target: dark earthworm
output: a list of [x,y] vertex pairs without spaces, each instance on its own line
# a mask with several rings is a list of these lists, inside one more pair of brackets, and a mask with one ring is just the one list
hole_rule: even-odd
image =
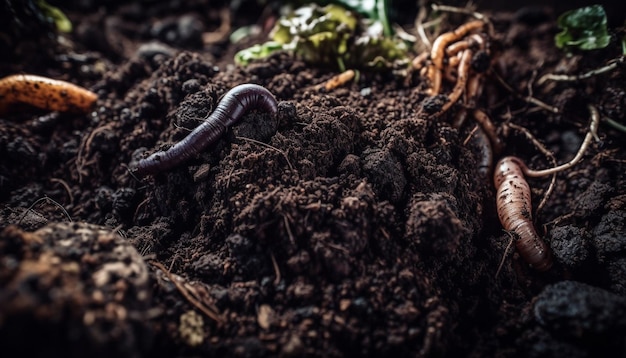
[[238,123],[244,114],[253,109],[259,109],[275,115],[277,111],[277,102],[271,92],[261,86],[253,84],[243,84],[233,88],[225,94],[213,112],[204,122],[197,127],[186,137],[167,150],[157,152],[139,161],[133,169],[135,175],[141,177],[170,169],[188,160],[218,140],[224,135],[228,128]]
[[488,136],[482,128],[483,127],[478,126],[471,136],[470,141],[477,147],[478,151],[478,172],[481,178],[485,178],[488,180],[490,176],[493,169],[493,151],[491,143]]
[[91,109],[97,98],[96,94],[84,88],[68,82],[35,75],[21,74],[13,75],[0,79],[0,113],[6,112],[10,106],[16,103],[25,103],[45,110],[62,111],[72,111],[87,112]]

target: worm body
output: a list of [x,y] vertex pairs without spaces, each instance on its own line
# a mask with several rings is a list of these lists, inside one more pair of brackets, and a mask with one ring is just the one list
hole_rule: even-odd
[[467,23],[450,32],[440,35],[433,44],[431,52],[431,58],[434,64],[438,69],[442,69],[444,64],[445,50],[449,44],[462,38],[469,33],[484,27],[484,22],[480,20],[476,20]]
[[165,151],[159,151],[139,161],[134,169],[134,173],[141,177],[170,169],[188,160],[221,138],[230,127],[238,123],[244,114],[251,110],[256,109],[268,112],[275,116],[277,112],[277,102],[273,95],[268,90],[261,86],[253,84],[245,84],[234,87],[226,93],[213,112],[206,120],[192,131],[188,136]]
[[63,81],[40,76],[19,74],[10,76],[0,79],[0,113],[5,113],[12,104],[19,103],[25,103],[45,110],[89,112],[97,98],[96,94],[82,87]]
[[516,247],[523,259],[538,271],[546,271],[551,268],[553,262],[550,250],[546,243],[539,237],[532,223],[532,209],[530,189],[524,175],[526,168],[525,164],[517,157],[508,156],[499,161],[494,172],[494,182],[497,189],[496,200],[497,211],[501,223],[505,230],[512,232],[517,237]]

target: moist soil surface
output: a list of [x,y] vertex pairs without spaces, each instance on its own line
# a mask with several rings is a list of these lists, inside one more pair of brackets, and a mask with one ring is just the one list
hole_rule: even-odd
[[[474,105],[488,114],[503,145],[489,167],[484,142],[473,140],[478,124],[470,117],[461,125],[453,124],[464,105],[458,102],[440,116],[429,115],[430,98],[423,75],[362,71],[357,79],[328,91],[322,86],[339,71],[279,53],[244,67],[233,64],[233,55],[240,49],[265,41],[279,7],[202,1],[109,3],[99,6],[84,0],[61,7],[75,26],[73,32],[59,36],[42,24],[39,31],[16,30],[2,40],[6,50],[0,74],[31,73],[68,81],[98,93],[97,103],[89,113],[51,112],[18,103],[0,115],[0,355],[12,351],[28,356],[98,357],[269,356],[573,356],[626,355],[626,134],[605,118],[624,124],[626,108],[625,68],[621,64],[611,71],[578,81],[537,83],[543,74],[582,74],[621,58],[619,19],[609,17],[613,40],[606,49],[568,54],[553,46],[561,7],[477,8],[492,20],[490,69],[484,75],[484,89]],[[589,129],[591,104],[603,120],[580,162],[552,177],[529,178],[534,226],[551,249],[554,265],[544,273],[531,268],[515,248],[516,235],[504,231],[498,218],[492,173],[496,159],[515,154],[531,169],[549,168],[573,158]],[[256,83],[269,89],[279,102],[276,116],[252,110],[218,140],[180,166],[138,179],[131,170],[138,160],[178,142],[210,115],[225,92],[242,83]],[[418,8],[412,3],[399,5],[395,21],[414,36]],[[455,29],[472,17],[447,13],[438,33]],[[234,44],[228,40],[231,31],[254,24],[260,32]],[[441,93],[449,94],[455,84],[446,80]]]

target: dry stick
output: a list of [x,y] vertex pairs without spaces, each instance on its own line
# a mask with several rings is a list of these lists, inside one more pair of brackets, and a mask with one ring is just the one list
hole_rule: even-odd
[[602,117],[602,121],[603,119],[607,124],[615,129],[623,132],[626,133],[626,126],[625,126],[614,120],[608,117]]
[[517,97],[529,103],[553,113],[559,113],[559,109],[553,106],[551,106],[531,96],[524,96],[520,94],[516,91],[507,83],[502,79],[500,75],[493,71],[491,72],[496,79],[504,88]]
[[204,303],[193,297],[187,288],[179,282],[176,279],[173,274],[169,271],[159,262],[151,260],[149,263],[157,268],[162,271],[175,286],[182,295],[194,306],[201,311],[210,318],[214,320],[219,323],[224,323],[223,318],[219,316],[216,312],[211,311]]
[[514,235],[510,232],[505,230],[505,233],[509,235],[510,239],[505,249],[501,260],[495,275],[496,280],[497,279],[506,259],[508,252],[512,245],[515,241],[515,239]]
[[470,9],[446,5],[439,5],[434,3],[430,5],[434,11],[441,11],[464,14],[472,16],[477,19],[484,22],[488,27],[488,33],[492,38],[495,32],[493,25],[488,17],[481,13]]
[[59,183],[65,190],[67,193],[70,200],[70,205],[73,205],[74,199],[69,186],[64,180],[57,178],[52,178],[51,177],[50,182],[57,183]]
[[541,85],[548,81],[576,81],[585,79],[593,77],[604,73],[609,72],[617,68],[620,64],[624,63],[626,56],[622,56],[618,58],[613,60],[609,64],[599,68],[592,70],[588,72],[576,75],[560,75],[551,73],[544,75],[537,81],[537,85]]
[[206,32],[202,34],[202,40],[204,45],[211,45],[226,39],[231,32],[231,11],[228,7],[224,7],[219,13],[220,19],[220,26],[215,31],[211,32]]
[[288,234],[288,236],[290,240],[293,245],[296,245],[296,241],[289,224],[289,218],[286,216],[288,215],[283,215],[283,219],[286,230]]
[[415,21],[415,26],[418,34],[423,43],[429,51],[432,47],[432,45],[427,35],[426,34],[423,21],[426,17],[426,7],[422,6],[421,6]]
[[273,253],[270,253],[270,256],[272,261],[273,267],[275,271],[275,276],[274,285],[277,286],[278,286],[281,280],[281,275],[279,267],[276,259]]
[[285,158],[290,169],[295,172],[293,167],[286,154],[284,151],[266,143],[250,138],[237,136],[236,136],[237,139],[251,142],[265,147],[276,151],[282,155]]
[[587,105],[591,115],[591,121],[590,128],[585,137],[578,152],[572,160],[559,166],[542,170],[533,170],[528,168],[524,168],[524,175],[531,177],[538,177],[545,176],[565,170],[576,164],[581,158],[594,137],[597,137],[597,130],[599,123],[600,117],[598,112],[594,105]]
[[63,206],[54,200],[46,196],[39,199],[38,199],[26,209],[20,218],[17,223],[17,225],[20,225],[22,221],[25,217],[29,211],[31,211],[34,206],[43,201],[48,201],[62,210],[62,211],[71,223],[73,221],[70,216]]
[[330,91],[342,86],[351,81],[355,78],[356,74],[355,70],[350,69],[343,72],[332,77],[323,84],[321,85],[326,91]]
[[106,130],[112,129],[114,126],[114,121],[93,129],[90,133],[80,145],[76,160],[76,166],[77,172],[79,176],[79,183],[82,183],[83,175],[83,168],[87,165],[95,162],[88,162],[85,158],[90,155],[91,145],[96,135]]

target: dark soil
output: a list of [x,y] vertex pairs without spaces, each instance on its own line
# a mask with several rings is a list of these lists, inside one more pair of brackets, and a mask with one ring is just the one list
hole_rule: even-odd
[[[1,42],[9,55],[0,64],[0,75],[31,73],[71,81],[99,94],[97,105],[91,114],[50,113],[19,104],[0,118],[0,355],[12,350],[26,356],[124,357],[243,356],[525,356],[576,357],[626,354],[626,134],[602,122],[595,140],[579,164],[557,175],[553,192],[534,216],[537,229],[554,251],[555,267],[543,274],[532,269],[513,251],[496,215],[494,182],[480,170],[481,151],[467,139],[476,125],[469,120],[458,130],[450,124],[458,105],[436,120],[421,113],[426,96],[418,74],[402,78],[389,73],[362,72],[359,80],[328,92],[318,86],[337,73],[280,53],[242,68],[232,62],[235,51],[264,40],[279,7],[244,2],[238,6],[197,0],[185,2],[73,3],[63,7],[75,28],[59,42],[45,23],[40,32],[10,30]],[[536,85],[537,78],[547,73],[584,73],[619,57],[621,48],[615,35],[609,48],[567,56],[554,46],[557,7],[502,9],[482,6],[478,9],[492,19],[496,30],[494,62],[478,105],[490,114],[506,147],[501,155],[516,155],[536,170],[554,165],[513,124],[523,127],[550,150],[560,164],[573,158],[589,126],[588,104],[596,105],[602,116],[626,122],[626,73],[624,67],[584,80]],[[132,176],[128,166],[153,151],[170,147],[208,116],[226,91],[241,83],[257,83],[269,89],[280,102],[277,117],[253,111],[219,141],[181,167],[140,180]],[[230,20],[230,30],[257,23],[262,33],[234,45],[218,32],[221,22]],[[550,186],[550,177],[529,180],[535,211]],[[397,21],[410,33],[418,10],[413,3],[403,5]],[[460,15],[446,17],[443,30],[453,29],[468,19]],[[555,114],[524,100],[529,95],[559,109]],[[624,14],[623,6],[609,9],[611,25]],[[513,94],[496,77],[511,85]]]

